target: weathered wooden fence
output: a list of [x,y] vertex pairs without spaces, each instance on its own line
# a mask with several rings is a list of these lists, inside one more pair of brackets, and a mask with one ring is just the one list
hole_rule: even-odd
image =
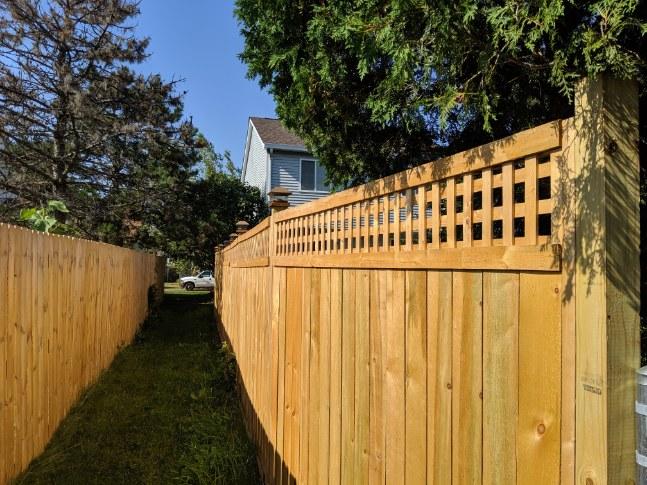
[[66,237],[48,235],[0,223],[0,483],[5,483],[18,474],[41,452],[79,395],[110,363],[118,350],[131,341],[139,325],[147,316],[150,287],[163,288],[164,260],[154,255],[99,243]]
[[259,462],[268,483],[547,484],[627,484],[635,481],[634,372],[639,362],[639,246],[637,90],[635,84],[601,78],[578,85],[575,118],[555,121],[490,144],[295,208],[278,212],[216,254],[217,274],[216,303],[220,327],[236,353],[249,432],[259,447]]

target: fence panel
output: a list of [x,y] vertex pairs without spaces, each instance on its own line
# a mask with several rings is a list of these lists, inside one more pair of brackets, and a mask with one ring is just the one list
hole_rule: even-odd
[[153,255],[99,243],[66,237],[48,235],[0,223],[0,483],[4,483],[19,474],[42,450],[80,394],[111,362],[117,351],[131,341],[139,325],[148,314],[149,287],[163,288],[164,260]]
[[637,148],[627,141],[637,134],[636,85],[602,78],[584,81],[578,88],[575,117],[546,124],[472,150],[277,213],[218,253],[216,301],[220,331],[229,339],[237,357],[246,418],[260,447],[260,465],[267,483],[544,483],[581,484],[634,483],[633,372],[638,364],[638,239]]

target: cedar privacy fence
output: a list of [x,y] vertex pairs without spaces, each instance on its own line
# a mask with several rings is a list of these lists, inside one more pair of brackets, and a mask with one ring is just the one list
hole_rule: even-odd
[[636,83],[600,78],[577,85],[574,118],[555,121],[495,142],[306,204],[276,213],[217,253],[216,302],[220,327],[236,354],[247,425],[258,447],[261,469],[268,483],[505,484],[635,484],[635,371],[639,363],[639,283],[638,100]]
[[165,259],[151,254],[69,237],[49,235],[0,223],[0,484],[4,484],[24,470],[32,459],[40,454],[60,423],[81,393],[108,366],[119,349],[130,342],[148,313],[150,288],[154,287],[155,297],[160,299],[163,288]]

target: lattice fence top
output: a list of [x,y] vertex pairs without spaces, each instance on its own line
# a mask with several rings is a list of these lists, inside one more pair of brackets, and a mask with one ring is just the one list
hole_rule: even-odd
[[[515,247],[543,247],[545,252],[550,243],[559,243],[555,236],[554,202],[557,191],[559,160],[562,155],[561,143],[562,121],[555,121],[489,144],[439,160],[275,214],[225,249],[225,261],[242,263],[272,257],[279,263],[295,263],[299,257],[317,257],[320,263],[323,257],[358,254],[400,253],[478,248]],[[551,249],[542,264],[549,265],[549,259],[555,257]]]

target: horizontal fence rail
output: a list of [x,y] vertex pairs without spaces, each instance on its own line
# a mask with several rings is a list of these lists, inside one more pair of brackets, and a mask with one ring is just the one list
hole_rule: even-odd
[[149,300],[163,290],[164,260],[154,255],[100,243],[60,236],[48,235],[0,223],[0,483],[6,483],[25,469],[31,460],[40,454],[60,423],[81,393],[112,361],[119,349],[131,341],[138,327],[147,316]]
[[236,354],[248,432],[258,445],[260,465],[267,483],[505,483],[580,484],[635,483],[634,372],[638,362],[638,221],[637,96],[634,84],[601,78],[579,84],[575,118],[552,122],[465,152],[275,214],[216,253],[216,306],[220,330]]

